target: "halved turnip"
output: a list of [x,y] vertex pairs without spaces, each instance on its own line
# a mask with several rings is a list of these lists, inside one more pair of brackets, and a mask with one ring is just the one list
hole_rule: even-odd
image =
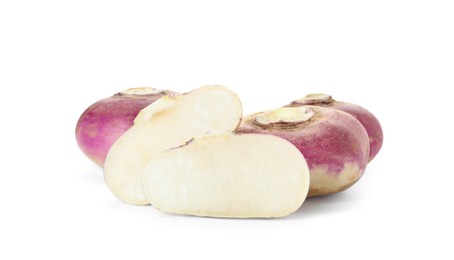
[[306,159],[310,169],[311,180],[309,196],[325,195],[342,191],[354,184],[363,174],[367,164],[369,152],[369,140],[365,129],[358,120],[346,113],[338,110],[314,106],[302,106],[300,107],[285,107],[271,111],[254,114],[244,118],[237,132],[242,133],[256,133],[276,135],[289,141],[299,149]]
[[107,156],[104,167],[105,180],[109,189],[121,200],[132,205],[145,205],[149,203],[142,190],[142,173],[149,160],[158,153],[173,147],[181,146],[194,137],[210,131],[232,131],[238,126],[242,116],[242,108],[239,98],[230,90],[221,86],[205,86],[185,94],[173,96],[165,96],[142,110],[137,116],[132,127],[123,134],[112,146]]
[[165,95],[177,94],[175,92],[164,90],[160,90],[153,88],[131,88],[118,93],[110,97],[97,101],[85,110],[78,120],[76,127],[76,139],[79,146],[83,153],[90,159],[97,164],[102,167],[104,163],[107,153],[114,142],[128,129],[132,126],[134,119],[140,111],[142,109]]
[[296,147],[284,139],[271,135],[223,133],[219,134],[210,134],[196,138],[184,146],[165,151],[153,157],[145,169],[143,176],[143,182],[144,192],[153,206],[163,211],[170,213],[215,217],[244,218],[259,218],[282,217],[288,215],[297,210],[306,198],[310,182],[308,166],[303,156]]
[[365,128],[368,134],[370,143],[370,147],[369,160],[370,161],[377,155],[381,148],[383,143],[383,132],[380,124],[377,118],[370,112],[364,108],[360,106],[350,103],[337,101],[333,99],[330,95],[322,94],[310,94],[305,97],[294,101],[287,106],[293,107],[297,106],[312,105],[330,108],[340,110],[346,112],[356,118]]

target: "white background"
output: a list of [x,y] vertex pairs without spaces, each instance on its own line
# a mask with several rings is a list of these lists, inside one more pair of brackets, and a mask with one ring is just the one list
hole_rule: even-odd
[[[0,89],[1,126],[0,145],[1,158],[0,179],[0,259],[167,259],[173,257],[211,259],[403,259],[453,259],[453,202],[454,194],[452,98],[448,92],[454,88],[454,7],[452,1],[385,0],[379,1],[170,1],[2,1],[0,5]],[[338,195],[307,200],[298,212],[286,218],[271,220],[234,220],[177,216],[160,212],[151,207],[135,207],[124,204],[110,193],[103,181],[102,171],[80,152],[75,141],[74,130],[78,117],[93,102],[130,87],[153,86],[182,92],[213,83],[225,85],[242,97],[245,113],[275,108],[312,92],[331,93],[335,99],[359,104],[373,112],[381,121],[386,136],[382,151],[368,167],[365,175],[354,187]]]

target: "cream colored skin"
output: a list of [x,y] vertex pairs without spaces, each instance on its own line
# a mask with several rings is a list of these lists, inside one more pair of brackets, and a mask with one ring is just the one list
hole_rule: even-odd
[[336,193],[344,190],[350,187],[360,179],[364,172],[364,170],[359,168],[357,164],[353,163],[345,163],[343,169],[338,173],[334,173],[329,171],[326,166],[313,166],[310,171],[311,173],[311,184],[310,188],[309,197],[315,196],[326,195]]
[[239,124],[242,114],[242,108],[239,98],[230,90],[221,86],[205,86],[183,95],[165,96],[142,110],[135,119],[134,125],[115,142],[107,155],[104,167],[104,175],[105,181],[110,190],[121,200],[131,205],[146,205],[150,203],[142,191],[142,173],[145,167],[153,156],[167,149],[183,145],[193,137],[212,131],[233,131]]
[[215,134],[201,137],[196,139],[184,146],[168,150],[153,157],[143,173],[144,192],[153,206],[165,212],[179,214],[214,217],[241,218],[267,218],[287,216],[297,210],[305,200],[310,184],[309,169],[303,156],[296,147],[284,139],[275,136],[259,134]]

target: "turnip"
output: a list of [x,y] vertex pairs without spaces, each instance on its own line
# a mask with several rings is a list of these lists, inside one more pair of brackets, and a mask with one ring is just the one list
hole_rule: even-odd
[[104,163],[107,153],[112,145],[125,131],[131,127],[134,119],[140,110],[152,103],[163,96],[176,93],[166,90],[159,90],[152,88],[131,88],[107,98],[97,101],[85,110],[78,120],[76,127],[76,139],[79,146],[85,155],[98,165],[102,167]]
[[360,106],[353,104],[334,100],[330,95],[322,94],[310,94],[305,97],[294,101],[288,105],[293,107],[297,106],[310,105],[320,106],[340,110],[346,112],[356,118],[365,128],[368,134],[370,143],[370,147],[369,160],[370,161],[377,155],[382,146],[383,142],[383,132],[380,124],[376,117],[370,112],[364,108]]
[[242,115],[242,108],[239,98],[227,88],[219,86],[205,86],[186,94],[163,97],[140,111],[134,121],[133,126],[124,133],[112,146],[106,158],[104,169],[104,176],[108,187],[120,200],[133,205],[146,205],[150,203],[142,191],[142,173],[149,160],[158,153],[173,147],[181,146],[194,137],[210,131],[232,131],[239,125]]
[[309,170],[305,159],[296,147],[284,139],[272,135],[219,133],[206,135],[195,139],[183,146],[165,151],[153,157],[145,169],[143,176],[143,186],[145,194],[153,206],[165,212],[200,216],[242,218],[265,218],[285,216],[297,210],[306,198],[309,187]]
[[325,195],[342,191],[354,184],[363,175],[368,161],[369,151],[369,139],[366,131],[358,120],[346,113],[338,110],[314,106],[302,106],[300,107],[285,107],[271,111],[254,114],[244,118],[237,132],[242,133],[256,133],[276,135],[289,141],[299,149],[306,159],[309,166],[311,179],[309,196]]

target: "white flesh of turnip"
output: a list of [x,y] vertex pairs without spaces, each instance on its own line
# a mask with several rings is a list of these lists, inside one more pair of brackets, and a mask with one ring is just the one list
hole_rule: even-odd
[[143,190],[153,206],[164,212],[191,215],[215,217],[244,218],[262,218],[281,217],[291,214],[299,208],[307,196],[309,185],[309,171],[306,161],[298,149],[289,142],[282,138],[270,135],[256,134],[209,134],[193,140],[184,146],[168,150],[153,157],[143,173]]
[[205,86],[183,95],[165,96],[142,110],[137,116],[132,127],[115,142],[109,151],[104,166],[104,176],[108,187],[120,200],[133,205],[146,205],[150,203],[142,191],[142,173],[149,160],[155,155],[167,149],[183,145],[194,137],[212,131],[233,131],[239,124],[242,114],[242,108],[239,98],[230,90],[221,86]]

